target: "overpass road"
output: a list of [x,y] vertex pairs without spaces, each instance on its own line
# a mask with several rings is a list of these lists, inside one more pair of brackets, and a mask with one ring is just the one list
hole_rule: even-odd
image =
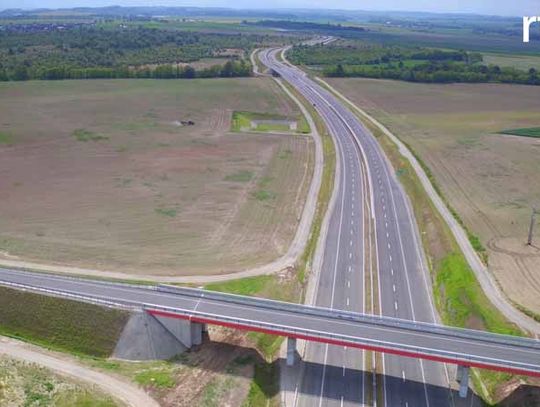
[[193,322],[221,325],[245,330],[258,331],[327,344],[378,351],[417,359],[421,358],[471,366],[486,367],[497,370],[528,374],[540,377],[540,341],[448,327],[393,318],[362,314],[333,309],[295,304],[197,289],[163,285],[151,286],[124,284],[0,268],[0,285],[83,301],[105,303],[110,306],[136,308],[157,316],[181,319]]
[[[414,219],[406,196],[396,177],[392,168],[375,139],[354,114],[347,109],[336,97],[308,77],[303,71],[277,58],[282,49],[273,49],[260,52],[261,61],[299,91],[315,108],[326,124],[335,142],[341,170],[338,185],[340,198],[332,216],[326,244],[320,283],[315,305],[360,312],[371,312],[394,317],[434,323],[437,319],[430,293],[431,289]],[[373,357],[353,350],[309,344],[306,353],[306,360],[318,362],[304,370],[297,404],[301,406],[324,405],[361,405],[370,400],[365,393],[377,393],[385,406],[440,406],[462,404],[470,406],[475,400],[455,400],[454,393],[450,388],[455,373],[445,365],[417,360],[408,360],[389,355],[375,361],[377,368],[383,375],[376,381],[366,369],[372,370]],[[339,367],[330,369],[324,366]]]

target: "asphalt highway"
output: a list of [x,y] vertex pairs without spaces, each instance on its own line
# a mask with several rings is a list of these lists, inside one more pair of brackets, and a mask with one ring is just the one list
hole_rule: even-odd
[[[294,66],[280,61],[276,57],[281,50],[261,51],[261,60],[301,93],[313,105],[325,122],[334,139],[341,165],[341,174],[338,187],[341,198],[335,207],[326,244],[320,284],[315,305],[364,312],[373,296],[366,297],[366,279],[375,272],[377,284],[368,288],[378,301],[369,311],[384,315],[424,322],[437,322],[430,294],[430,288],[415,222],[406,195],[376,140],[352,112],[345,107],[337,98]],[[301,406],[324,405],[361,405],[369,401],[366,392],[376,393],[385,406],[437,406],[472,405],[475,400],[457,400],[455,392],[450,389],[455,374],[443,364],[401,358],[387,354],[378,364],[378,369],[385,375],[375,380],[365,370],[367,362],[364,354],[351,350],[309,343],[305,359],[314,363],[304,370],[297,404]],[[369,252],[374,252],[374,265],[365,261]],[[370,229],[374,237],[370,246]],[[365,216],[366,207],[369,213]]]

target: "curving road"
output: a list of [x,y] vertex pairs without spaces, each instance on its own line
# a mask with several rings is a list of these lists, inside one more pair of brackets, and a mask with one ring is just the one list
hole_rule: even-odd
[[[360,312],[371,312],[394,317],[427,322],[438,322],[430,294],[430,285],[416,226],[407,198],[392,168],[376,140],[352,112],[342,105],[340,101],[294,66],[277,59],[281,49],[271,49],[260,52],[261,61],[294,87],[313,105],[325,122],[334,139],[340,164],[339,197],[331,219],[315,305]],[[393,407],[474,405],[475,399],[460,400],[450,387],[456,374],[440,363],[404,359],[388,355],[377,360],[361,351],[308,343],[305,354],[305,362],[294,405],[300,406],[355,405],[381,405]],[[372,371],[373,363],[376,367],[377,377]]]

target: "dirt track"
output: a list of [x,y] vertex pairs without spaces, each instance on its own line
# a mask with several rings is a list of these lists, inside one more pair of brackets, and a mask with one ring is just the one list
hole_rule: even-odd
[[72,377],[80,381],[97,386],[121,402],[125,405],[135,407],[159,407],[159,404],[142,390],[129,382],[85,367],[66,355],[50,352],[29,344],[0,336],[0,353],[16,359],[22,360],[42,366],[62,375]]

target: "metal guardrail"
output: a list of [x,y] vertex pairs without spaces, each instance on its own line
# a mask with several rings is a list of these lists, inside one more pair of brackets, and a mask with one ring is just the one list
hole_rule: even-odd
[[45,277],[60,280],[65,280],[78,281],[88,283],[92,283],[111,286],[123,287],[127,287],[139,289],[156,290],[157,286],[152,284],[153,285],[145,284],[137,284],[115,281],[104,280],[98,279],[91,277],[80,277],[72,275],[66,274],[61,274],[45,272],[37,272],[30,269],[24,268],[10,268],[0,267],[0,272],[3,270],[10,272],[17,271],[21,271],[28,275],[34,276],[37,278],[41,278]]
[[254,328],[259,328],[267,331],[280,333],[309,338],[319,338],[322,340],[332,340],[353,345],[372,347],[378,349],[394,350],[400,352],[429,356],[436,358],[444,358],[457,364],[471,365],[480,364],[505,368],[511,367],[516,369],[540,373],[540,366],[530,364],[480,356],[471,356],[461,353],[422,347],[375,339],[363,338],[341,334],[272,323],[263,322],[196,311],[180,310],[175,308],[162,306],[153,304],[143,304],[143,308],[147,310],[163,311],[168,313],[186,316],[186,319],[199,318],[203,321],[209,320]]
[[168,285],[157,285],[157,291],[171,294],[188,296],[217,302],[221,301],[259,308],[263,308],[293,313],[319,317],[338,318],[368,324],[374,324],[387,327],[405,329],[417,332],[428,332],[436,334],[467,339],[480,340],[506,345],[512,345],[522,347],[527,347],[540,350],[540,341],[536,340],[492,333],[444,326],[440,325],[382,316],[364,314],[341,310],[283,302],[274,300],[208,291],[199,289],[172,286]]
[[[540,366],[524,363],[498,359],[475,355],[471,356],[457,352],[447,351],[381,340],[346,335],[266,322],[257,321],[215,314],[188,309],[183,309],[146,303],[141,301],[121,300],[111,300],[103,296],[93,295],[83,295],[79,292],[65,290],[47,289],[25,284],[6,282],[0,282],[0,285],[23,290],[110,307],[129,309],[139,309],[160,311],[183,316],[187,319],[198,318],[202,320],[209,320],[217,323],[222,322],[250,328],[258,328],[286,335],[305,337],[311,339],[318,338],[324,341],[336,341],[353,345],[372,347],[376,349],[382,349],[441,358],[460,364],[482,364],[504,368],[511,367],[515,369],[530,372],[540,373]],[[181,292],[188,292],[193,297],[209,299],[215,295],[219,297],[229,297],[228,294],[210,292],[203,290],[175,287],[171,287],[178,290],[177,295]],[[289,304],[271,300],[248,298],[248,301],[283,304]],[[237,302],[242,302],[247,299],[241,296],[229,295]],[[316,307],[306,307],[318,312]],[[323,308],[327,313],[333,311]],[[275,304],[265,304],[266,309],[270,305]],[[173,293],[172,290],[164,292]],[[294,304],[292,306],[303,307]]]
[[131,310],[141,308],[141,303],[127,300],[119,300],[113,301],[105,297],[82,295],[79,293],[67,290],[59,290],[47,289],[30,285],[3,281],[0,281],[0,286],[17,289],[23,291],[53,296],[59,298],[68,299],[77,301],[90,303],[92,304],[114,308],[130,309]]

